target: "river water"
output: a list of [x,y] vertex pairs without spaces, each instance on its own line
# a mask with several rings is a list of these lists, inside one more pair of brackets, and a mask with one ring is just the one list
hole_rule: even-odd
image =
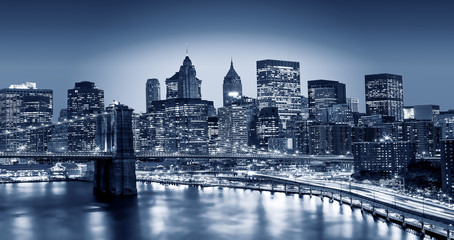
[[319,197],[300,196],[238,189],[198,188],[183,186],[164,186],[156,183],[150,184],[138,183],[138,196],[109,202],[98,201],[92,194],[92,184],[83,182],[45,182],[41,183],[0,184],[0,239],[115,239],[233,239],[237,240],[244,239],[360,239],[364,240],[413,239],[419,239],[415,234],[404,230],[396,225],[384,222],[356,209],[352,210],[347,204],[341,205],[337,202],[331,203],[326,199],[323,203]]

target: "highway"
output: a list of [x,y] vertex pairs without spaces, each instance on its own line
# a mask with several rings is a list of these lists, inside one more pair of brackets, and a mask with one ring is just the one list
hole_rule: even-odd
[[443,221],[454,225],[454,205],[440,202],[435,200],[426,198],[422,199],[412,196],[401,194],[394,190],[363,184],[323,180],[316,180],[300,178],[294,179],[269,175],[259,174],[255,174],[254,176],[274,179],[292,183],[322,188],[329,190],[336,190],[349,195],[350,191],[352,195],[361,196],[369,199],[373,199],[374,202],[390,205],[395,209],[406,210],[411,213],[415,211],[425,218],[430,218],[434,219],[441,218],[445,220]]

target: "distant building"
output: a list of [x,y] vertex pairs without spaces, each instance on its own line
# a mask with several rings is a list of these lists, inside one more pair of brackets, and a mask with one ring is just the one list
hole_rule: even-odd
[[351,146],[352,142],[351,137],[351,126],[344,124],[324,124],[320,125],[309,125],[309,154],[316,155],[343,155],[351,153]]
[[402,76],[393,74],[383,73],[385,74],[379,74],[365,75],[365,84],[366,106],[366,112],[368,115],[377,114],[381,114],[385,118],[389,118],[395,121],[403,121],[404,116],[403,115],[403,87]]
[[178,98],[169,100],[154,101],[152,104],[152,110],[154,118],[155,128],[157,128],[157,134],[161,140],[160,143],[164,145],[156,147],[161,148],[166,152],[169,153],[181,152],[179,153],[195,153],[199,154],[204,153],[208,153],[208,116],[209,108],[213,105],[213,101],[208,101],[197,99]]
[[[312,120],[316,118],[317,112],[318,107],[323,106],[330,106],[334,104],[343,104],[347,103],[346,100],[346,91],[345,84],[336,81],[319,79],[320,80],[312,80],[308,81],[308,96],[309,116]],[[317,104],[316,99],[319,99]]]
[[196,71],[194,66],[188,55],[187,54],[181,66],[180,65],[180,70],[174,74],[171,78],[166,79],[167,93],[167,99],[184,98],[201,99],[201,80],[196,77]]
[[309,117],[309,111],[308,102],[308,98],[304,96],[301,96],[301,115],[303,119],[308,119]]
[[217,117],[208,117],[208,151],[211,155],[212,154],[220,152],[219,135],[219,118]]
[[257,62],[257,99],[259,111],[267,107],[276,107],[278,111],[283,130],[287,128],[287,121],[293,116],[298,115],[301,111],[301,98],[300,75],[300,67],[299,62],[284,61],[278,60],[262,60]]
[[415,120],[422,120],[429,121],[433,121],[435,117],[439,114],[440,114],[440,109],[439,105],[415,105],[414,108],[414,116]]
[[235,102],[231,102],[230,104],[218,109],[219,125],[219,130],[220,144],[223,150],[229,152],[240,152],[244,151],[248,147],[249,139],[249,133],[251,129],[251,125],[257,110],[256,111],[256,106],[255,101],[251,102],[241,100]]
[[450,195],[453,195],[454,181],[453,183],[454,171],[454,139],[444,139],[443,141],[442,139],[441,155],[441,159],[442,181],[442,191]]
[[415,161],[415,146],[413,142],[405,141],[400,141],[394,142],[388,139],[383,139],[382,141],[374,142],[361,142],[353,143],[354,169],[355,172],[359,172],[363,170],[366,170],[383,174],[386,177],[392,177],[398,174],[402,171],[406,171],[409,163]]
[[411,121],[405,121],[402,126],[403,126],[403,140],[415,142],[416,150],[417,155],[423,157],[431,157],[439,154],[440,150],[441,131],[441,127],[436,127],[431,120],[415,120]]
[[337,99],[336,92],[335,88],[331,88],[327,87],[325,88],[318,88],[314,89],[314,94],[315,112],[314,120],[319,123],[327,123],[328,121],[328,108],[329,108],[335,104],[337,104]]
[[160,100],[160,94],[161,96],[160,89],[160,84],[158,79],[154,78],[150,79],[148,79],[146,83],[146,107],[147,113],[149,113],[151,106],[151,102]]
[[49,89],[36,89],[36,83],[28,83],[17,85],[12,85],[8,88],[0,89],[0,132],[5,134],[0,135],[0,151],[47,151],[48,143],[50,136],[51,128],[35,128],[37,127],[51,123],[53,112],[53,90]]
[[[53,127],[51,140],[49,144],[49,151],[54,152],[66,152],[68,149],[68,133],[69,125],[64,123],[62,124],[58,124]],[[68,113],[67,109],[62,109],[61,108],[60,113],[58,120],[60,122],[67,122],[68,118]]]
[[281,128],[279,115],[277,107],[265,107],[260,110],[258,117],[257,124],[257,134],[259,147],[264,149],[268,149],[268,142],[270,138],[277,138],[281,136]]
[[104,110],[104,91],[96,87],[94,82],[82,81],[84,82],[76,82],[74,88],[68,90],[68,97],[67,101],[68,117],[72,122],[69,124],[68,133],[68,151],[93,151],[96,147],[96,119],[93,115],[101,114]]
[[415,118],[415,111],[414,106],[404,106],[403,109],[403,119],[406,120],[414,120]]
[[242,85],[240,76],[238,75],[233,66],[233,61],[232,59],[230,68],[228,72],[224,78],[223,87],[223,106],[226,106],[237,100],[242,97]]
[[134,141],[133,140],[134,148],[135,152],[143,152],[154,151],[156,146],[154,141],[153,141],[156,137],[156,129],[152,125],[151,114],[147,113],[148,114],[139,113],[141,114],[132,114],[132,125]]
[[351,112],[359,112],[359,99],[357,98],[347,98],[347,100],[348,108],[349,108]]
[[347,124],[351,126],[354,126],[354,117],[352,112],[347,104],[335,104],[329,107],[328,107],[327,111],[328,123],[341,124]]

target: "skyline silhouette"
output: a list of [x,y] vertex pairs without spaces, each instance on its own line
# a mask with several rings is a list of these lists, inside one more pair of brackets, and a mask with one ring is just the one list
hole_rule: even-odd
[[[67,90],[80,81],[92,81],[106,91],[106,105],[114,99],[129,105],[138,112],[145,111],[145,83],[148,78],[158,78],[162,85],[177,70],[185,55],[185,46],[189,43],[189,54],[203,83],[201,98],[214,101],[216,107],[222,106],[222,81],[229,68],[231,56],[242,79],[245,96],[256,97],[256,60],[276,59],[300,62],[302,95],[307,95],[307,81],[315,79],[331,79],[347,84],[347,97],[357,97],[360,101],[360,111],[365,111],[364,94],[364,75],[387,72],[403,75],[405,105],[428,104],[439,104],[444,111],[454,107],[450,102],[450,88],[454,87],[452,65],[454,31],[450,25],[454,18],[451,13],[454,5],[450,3],[414,3],[383,1],[376,3],[366,3],[359,1],[349,1],[329,4],[304,1],[284,1],[276,5],[269,1],[211,3],[207,1],[182,2],[137,2],[133,4],[115,1],[64,3],[56,1],[35,2],[31,1],[4,4],[0,12],[1,17],[0,30],[3,37],[1,46],[0,71],[4,89],[10,85],[29,81],[38,83],[38,88],[54,88],[55,106],[54,116],[65,106]],[[422,95],[421,88],[426,90]]]

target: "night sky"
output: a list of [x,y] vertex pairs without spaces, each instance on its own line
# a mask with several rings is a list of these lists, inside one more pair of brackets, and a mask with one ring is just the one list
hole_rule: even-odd
[[106,105],[116,100],[131,106],[138,112],[145,111],[145,83],[147,78],[158,78],[161,83],[162,98],[165,98],[165,78],[171,77],[178,70],[185,56],[186,42],[189,47],[189,55],[197,71],[197,77],[202,80],[202,99],[214,100],[216,108],[222,105],[222,81],[229,68],[231,56],[243,84],[243,94],[256,98],[256,60],[272,59],[300,61],[302,92],[307,97],[307,79],[326,79],[337,80],[347,84],[347,96],[360,98],[360,110],[364,111],[364,75],[385,72],[404,75],[404,105],[427,104],[439,104],[443,111],[454,107],[454,2],[450,1],[344,1],[213,1],[30,1],[15,1],[0,2],[0,88],[28,81],[37,82],[38,88],[54,88],[54,114],[56,118],[60,109],[66,107],[67,89],[73,88],[76,81],[92,81],[105,91]]

